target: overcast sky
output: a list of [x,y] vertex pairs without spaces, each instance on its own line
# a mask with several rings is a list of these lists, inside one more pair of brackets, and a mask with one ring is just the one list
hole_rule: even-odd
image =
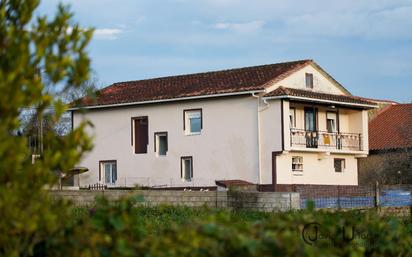
[[[342,1],[260,0],[113,0],[65,0],[61,2],[70,4],[75,14],[75,18],[82,26],[96,28],[94,38],[89,48],[93,67],[103,87],[115,82],[163,76],[249,66],[302,59],[313,59],[336,79],[355,95],[375,98],[390,99],[402,102],[412,102],[412,0],[348,0]],[[59,1],[55,0],[42,1],[39,13],[53,14]]]

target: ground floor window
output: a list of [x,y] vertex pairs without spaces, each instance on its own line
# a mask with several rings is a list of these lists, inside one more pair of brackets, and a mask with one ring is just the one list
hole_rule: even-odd
[[117,180],[117,161],[113,160],[109,161],[100,161],[100,174],[99,179],[106,184],[115,184]]
[[292,171],[298,171],[302,172],[303,170],[303,157],[299,156],[292,156]]
[[186,181],[191,181],[193,177],[193,159],[191,156],[187,156],[185,157],[181,157],[181,178]]
[[335,172],[343,172],[345,168],[345,159],[339,158],[334,158],[334,166]]

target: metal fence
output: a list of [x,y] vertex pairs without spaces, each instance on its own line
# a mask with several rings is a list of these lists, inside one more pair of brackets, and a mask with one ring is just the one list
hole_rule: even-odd
[[138,187],[147,188],[167,188],[200,187],[210,187],[211,185],[215,185],[215,180],[206,178],[193,178],[189,180],[185,180],[180,178],[154,177],[118,177],[115,183],[99,183],[91,185],[83,186],[82,189],[103,190],[98,186],[103,185],[106,187],[103,189],[118,188],[134,188]]
[[301,208],[307,208],[310,201],[313,202],[315,208],[359,208],[382,207],[397,207],[412,206],[412,185],[380,185],[376,184],[375,186],[311,186],[307,185],[303,186],[296,186],[295,191],[300,193],[301,204]]

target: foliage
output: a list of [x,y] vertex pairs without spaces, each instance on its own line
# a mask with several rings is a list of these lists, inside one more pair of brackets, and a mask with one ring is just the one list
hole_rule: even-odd
[[90,61],[85,50],[93,31],[82,29],[72,21],[72,16],[67,7],[59,6],[55,17],[50,19],[44,16],[34,17],[35,11],[39,4],[39,0],[0,0],[0,155],[0,232],[0,256],[28,256],[36,243],[42,241],[51,233],[55,232],[69,213],[61,207],[62,203],[51,203],[44,189],[46,185],[54,185],[56,178],[51,172],[58,170],[63,171],[73,167],[79,160],[83,152],[91,148],[91,142],[83,130],[88,125],[84,123],[63,138],[50,131],[45,131],[42,136],[46,146],[41,153],[41,158],[32,165],[27,139],[17,135],[16,131],[21,127],[21,114],[26,108],[34,109],[39,121],[47,109],[55,110],[50,116],[51,122],[56,123],[65,111],[67,106],[61,101],[54,99],[48,89],[53,88],[62,91],[77,87],[88,79]]
[[[380,217],[374,212],[339,212],[305,211],[282,213],[262,213],[250,211],[233,212],[226,210],[201,208],[173,207],[134,207],[135,202],[131,199],[110,204],[102,198],[96,206],[90,209],[75,209],[76,218],[66,226],[65,230],[52,235],[36,247],[35,256],[231,256],[412,256],[412,234],[402,219],[390,217]],[[318,223],[319,235],[317,240],[309,241],[314,238],[314,228],[309,226],[305,233],[305,238],[310,240],[306,243],[301,233],[307,225]]]

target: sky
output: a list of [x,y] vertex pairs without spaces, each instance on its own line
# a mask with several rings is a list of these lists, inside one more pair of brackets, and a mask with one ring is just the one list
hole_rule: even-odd
[[38,10],[39,14],[53,15],[59,2],[70,5],[76,21],[83,27],[91,27],[95,29],[94,37],[88,49],[92,62],[92,66],[101,88],[115,82],[242,67],[305,59],[312,59],[349,90],[352,94],[372,98],[395,100],[399,102],[412,102],[412,0],[347,0],[343,1],[321,0],[314,1],[290,0],[142,0],[43,0]]

